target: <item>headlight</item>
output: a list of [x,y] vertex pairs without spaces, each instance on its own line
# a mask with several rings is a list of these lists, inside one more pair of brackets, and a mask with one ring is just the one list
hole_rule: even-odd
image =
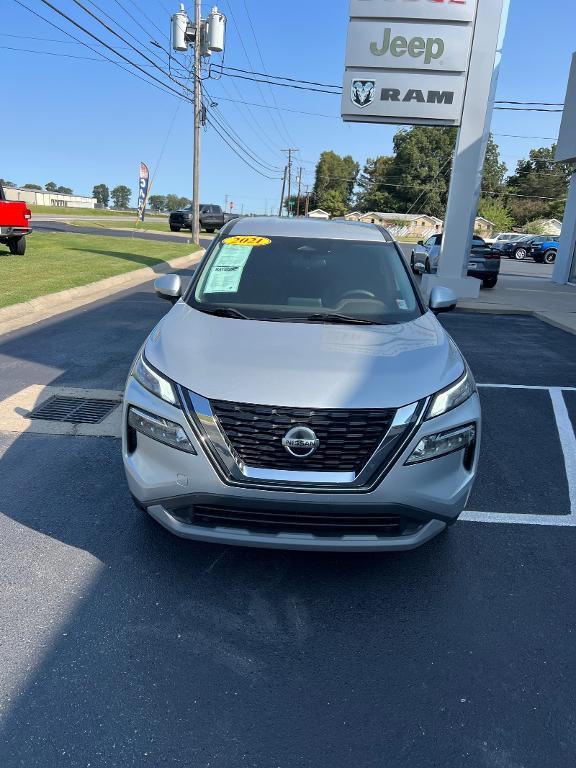
[[164,444],[169,446],[189,453],[196,454],[196,450],[191,443],[183,428],[178,424],[157,415],[154,415],[140,409],[130,406],[128,414],[128,425],[138,432]]
[[413,452],[405,463],[408,465],[417,463],[440,457],[474,445],[476,436],[476,430],[475,425],[470,425],[438,433],[424,437],[420,440]]
[[447,412],[463,403],[477,391],[474,379],[467,365],[464,375],[454,383],[445,389],[439,392],[433,397],[425,417],[427,419],[433,418]]
[[173,387],[171,382],[150,366],[145,360],[142,351],[133,365],[132,375],[141,385],[155,395],[169,403],[178,406],[178,401]]

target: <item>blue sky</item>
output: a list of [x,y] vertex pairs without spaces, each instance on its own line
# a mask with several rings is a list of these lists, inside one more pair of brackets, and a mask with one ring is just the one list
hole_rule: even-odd
[[[3,116],[0,125],[0,176],[19,183],[55,181],[87,195],[95,183],[128,184],[135,192],[140,159],[157,169],[153,192],[191,196],[191,105],[159,91],[109,63],[47,54],[97,58],[96,54],[39,19],[12,0],[3,0],[0,34]],[[238,79],[206,80],[207,92],[253,153],[271,167],[282,168],[286,160],[280,149],[297,146],[296,163],[304,168],[303,184],[312,184],[314,167],[320,152],[328,148],[359,160],[390,152],[395,126],[341,123],[339,97],[284,88],[273,88]],[[226,0],[218,5],[228,15],[226,65],[260,71],[262,67],[246,11],[247,6],[268,73],[339,84],[342,77],[349,0],[290,0]],[[571,54],[576,49],[574,0],[556,0],[552,17],[549,4],[539,0],[512,0],[498,89],[498,99],[563,102]],[[226,194],[236,210],[260,212],[278,206],[281,182],[264,178],[245,166],[209,127],[203,134],[202,200],[223,204]],[[552,144],[551,140],[507,138],[503,134],[555,138],[560,124],[560,114],[495,112],[491,126],[509,169],[533,147]],[[95,4],[140,40],[154,39],[168,48],[169,13],[178,9],[170,0],[95,0]],[[111,44],[121,45],[70,0],[52,0],[54,4]],[[26,5],[82,39],[88,39],[38,0],[22,0]],[[229,99],[327,115],[323,117],[252,106],[248,110]],[[46,54],[12,51],[7,48],[42,51]],[[136,61],[137,55],[128,49],[121,52]],[[214,3],[204,3],[205,14]],[[180,53],[176,62],[185,63]]]

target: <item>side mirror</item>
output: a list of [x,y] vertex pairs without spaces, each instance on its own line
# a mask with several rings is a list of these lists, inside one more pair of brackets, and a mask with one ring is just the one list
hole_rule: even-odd
[[430,310],[436,314],[443,312],[451,311],[455,309],[457,304],[457,297],[451,289],[441,286],[435,286],[430,292],[429,306]]
[[169,301],[172,303],[176,303],[181,296],[182,292],[182,285],[180,276],[175,274],[167,274],[159,277],[154,281],[154,289],[157,295],[161,298]]
[[421,262],[415,262],[414,267],[415,272],[419,274],[424,274],[425,270],[425,264]]

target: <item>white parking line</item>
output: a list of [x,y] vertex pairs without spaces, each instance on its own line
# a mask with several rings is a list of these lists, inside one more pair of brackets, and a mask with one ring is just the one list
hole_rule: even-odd
[[562,392],[567,391],[576,391],[576,387],[554,387],[519,385],[493,384],[478,384],[477,387],[490,388],[540,390],[549,391],[564,459],[570,502],[570,514],[564,515],[544,515],[467,511],[462,513],[459,520],[473,522],[508,524],[572,527],[576,527],[576,438]]
[[551,386],[531,385],[507,384],[477,383],[477,387],[482,388],[519,389],[545,391],[550,391],[554,389],[565,391],[576,391],[576,387],[567,386],[549,387]]

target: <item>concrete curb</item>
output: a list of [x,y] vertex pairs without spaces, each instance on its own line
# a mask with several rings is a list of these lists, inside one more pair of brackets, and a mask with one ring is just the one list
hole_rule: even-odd
[[193,253],[151,266],[131,271],[82,286],[50,294],[0,309],[0,336],[90,303],[148,281],[176,269],[184,269],[198,262],[204,254],[204,248]]

